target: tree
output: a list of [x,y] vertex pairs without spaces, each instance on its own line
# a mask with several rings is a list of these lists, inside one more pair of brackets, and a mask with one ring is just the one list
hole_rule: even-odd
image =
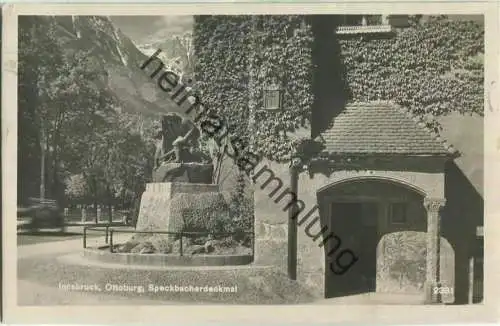
[[[23,176],[24,172],[28,174],[27,178],[33,178],[32,174],[26,171],[35,167],[34,156],[40,152],[40,175],[39,194],[41,198],[45,198],[46,182],[45,183],[46,173],[47,154],[50,148],[48,138],[51,118],[55,113],[54,105],[57,97],[51,84],[53,80],[62,73],[61,69],[63,61],[63,54],[55,38],[55,25],[46,23],[42,18],[35,16],[21,16],[19,20],[19,67],[18,71],[19,79],[19,91],[18,95],[19,107],[20,142],[19,161],[21,169],[21,189],[29,181]],[[25,131],[28,137],[24,138]],[[38,146],[34,145],[37,141]]]
[[[152,138],[154,121],[148,118],[118,112],[118,101],[108,89],[106,72],[102,70],[101,58],[91,54],[92,49],[66,51],[60,42],[56,22],[51,17],[31,16],[21,16],[19,22],[19,161],[19,196],[21,200],[39,192],[34,187],[38,182],[41,197],[45,197],[45,193],[58,199],[80,200],[90,203],[110,205],[118,200],[128,205],[138,198],[150,176],[152,166],[153,142]],[[35,166],[41,173],[31,173]]]
[[[64,179],[73,174],[82,172],[86,176],[89,188],[93,189],[94,197],[98,197],[97,175],[102,174],[101,167],[96,164],[101,156],[113,146],[105,139],[109,136],[105,133],[113,129],[116,101],[107,89],[105,82],[105,73],[101,71],[99,61],[84,51],[78,51],[66,56],[57,40],[55,21],[38,17],[23,17],[20,23],[20,79],[19,92],[20,132],[38,130],[37,135],[24,143],[20,143],[21,169],[21,177],[30,168],[23,157],[33,146],[34,138],[40,142],[40,196],[44,198],[46,183],[51,185],[51,194],[59,197],[64,195]],[[29,164],[34,163],[30,159]]]
[[85,197],[87,196],[88,192],[87,188],[88,188],[85,178],[82,174],[73,174],[66,179],[65,182],[66,187],[65,190],[66,195],[73,201],[81,201],[79,202],[85,201]]
[[152,169],[153,161],[153,144],[150,140],[145,141],[139,133],[131,131],[131,129],[124,127],[134,123],[134,116],[118,116],[114,129],[108,136],[107,140],[113,144],[107,154],[103,168],[104,174],[104,181],[107,191],[107,197],[110,201],[114,198],[120,198],[130,203],[140,196],[144,190],[145,183],[149,180]]

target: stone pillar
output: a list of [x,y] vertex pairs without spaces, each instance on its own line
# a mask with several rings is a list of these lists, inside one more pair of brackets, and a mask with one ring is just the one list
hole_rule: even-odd
[[475,267],[474,260],[474,256],[471,256],[469,259],[469,273],[468,296],[468,304],[473,304],[474,294],[474,265]]
[[439,294],[434,289],[440,287],[440,217],[441,219],[440,213],[445,204],[446,200],[442,198],[424,198],[424,205],[427,211],[427,236],[426,271],[426,280],[425,295],[426,303],[440,303],[441,299]]

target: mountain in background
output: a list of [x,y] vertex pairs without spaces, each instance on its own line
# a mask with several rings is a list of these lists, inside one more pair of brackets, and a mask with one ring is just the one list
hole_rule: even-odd
[[138,46],[143,44],[152,43],[166,39],[176,35],[180,35],[193,30],[194,18],[192,15],[177,15],[155,16],[122,16],[114,15],[109,17],[113,24],[125,33]]
[[[70,56],[77,51],[91,51],[91,55],[98,60],[102,69],[107,72],[108,77],[106,83],[110,90],[119,100],[120,110],[131,113],[140,113],[150,117],[168,112],[176,112],[181,113],[186,110],[179,106],[171,100],[167,93],[160,89],[155,81],[148,76],[151,71],[144,71],[139,68],[149,57],[138,49],[132,40],[113,24],[109,17],[99,16],[47,16],[46,19],[55,21],[58,27],[60,40],[62,41],[64,50]],[[152,63],[151,67],[155,68],[158,66]]]

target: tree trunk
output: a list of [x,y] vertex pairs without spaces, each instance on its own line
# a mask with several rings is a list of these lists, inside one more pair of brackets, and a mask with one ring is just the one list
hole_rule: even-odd
[[46,154],[45,133],[44,127],[42,122],[42,124],[40,127],[40,133],[41,131],[40,140],[40,145],[41,153],[40,160],[41,158],[40,173],[40,200],[44,200],[45,196],[45,163],[46,159],[45,158]]
[[60,199],[59,196],[59,190],[58,169],[58,159],[56,151],[56,149],[54,148],[51,159],[52,160],[51,183],[51,188],[50,192],[54,199]]
[[[53,146],[52,159],[53,163],[52,178],[53,185],[52,190],[53,195],[58,199],[61,199],[62,195],[59,193],[60,189],[60,182],[58,174],[59,154],[61,152],[60,147],[60,122],[57,122],[54,128],[53,137],[52,136],[53,142]],[[58,119],[59,120],[63,119],[60,116]]]
[[107,201],[108,215],[108,219],[109,223],[112,223],[113,218],[112,215],[112,211],[111,207],[113,203],[112,202],[112,195],[111,190],[108,183],[107,188]]
[[97,184],[95,176],[93,176],[93,186],[94,190],[93,199],[93,204],[96,215],[95,220],[96,225],[99,221],[98,220],[97,212],[98,200],[97,198],[98,194]]

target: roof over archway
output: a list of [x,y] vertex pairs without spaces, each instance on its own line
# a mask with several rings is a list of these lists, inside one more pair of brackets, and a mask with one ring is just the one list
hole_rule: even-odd
[[325,151],[329,154],[382,154],[413,155],[448,156],[456,155],[457,151],[425,126],[426,125],[408,111],[395,104],[387,102],[349,103],[339,115],[335,117],[332,124],[321,136],[325,142]]

